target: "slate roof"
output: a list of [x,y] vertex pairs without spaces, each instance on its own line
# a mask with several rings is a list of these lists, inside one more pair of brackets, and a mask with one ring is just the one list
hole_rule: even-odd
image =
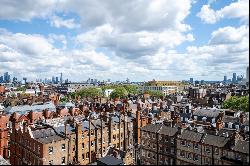
[[201,108],[203,109],[198,109],[195,111],[193,113],[194,116],[210,117],[214,118],[218,117],[221,110],[222,109],[214,109],[208,108],[210,109]]
[[159,134],[167,135],[170,136],[174,136],[178,131],[178,129],[176,128],[166,126],[162,126],[162,127],[159,132]]
[[149,124],[145,126],[140,129],[144,131],[154,132],[155,133],[159,131],[159,129],[163,126],[159,124]]
[[239,118],[230,116],[224,116],[223,118],[223,122],[226,123],[230,122],[233,123],[238,123],[239,122]]
[[206,144],[219,147],[224,147],[228,142],[229,140],[230,139],[225,137],[219,136],[214,135],[206,134],[203,139],[202,141],[205,145]]
[[32,134],[34,138],[35,139],[40,142],[44,144],[52,143],[53,141],[57,141],[64,140],[65,138],[61,136],[60,136],[57,134],[56,133],[52,128],[47,128],[45,129],[37,129],[33,131],[32,130]]
[[99,159],[98,158],[98,162],[100,162],[105,165],[120,165],[124,162],[120,159],[118,159],[112,156],[107,156],[103,157]]
[[233,129],[230,130],[225,128],[218,131],[218,136],[220,136],[227,137],[227,133],[228,134],[228,138],[229,137],[233,135],[235,131],[235,129],[231,130]]
[[23,114],[25,114],[30,111],[38,112],[47,109],[50,111],[56,111],[56,107],[55,106],[52,102],[47,102],[49,103],[46,103],[42,105],[25,105],[10,107],[10,106],[8,107],[4,110],[6,114],[11,114],[15,112],[22,115]]
[[249,141],[243,141],[239,140],[233,148],[234,151],[236,151],[250,155],[249,154]]
[[199,142],[200,142],[200,141],[202,138],[203,134],[188,130],[184,130],[179,136],[179,138],[192,141]]

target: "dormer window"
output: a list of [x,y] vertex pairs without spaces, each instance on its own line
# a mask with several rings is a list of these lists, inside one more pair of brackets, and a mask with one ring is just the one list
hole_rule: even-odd
[[207,118],[205,117],[203,117],[202,120],[204,122],[206,122]]

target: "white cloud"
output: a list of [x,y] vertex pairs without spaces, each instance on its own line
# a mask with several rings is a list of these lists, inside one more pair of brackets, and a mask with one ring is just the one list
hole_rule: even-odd
[[249,27],[244,25],[240,26],[242,27],[236,28],[232,27],[228,27],[220,28],[212,33],[211,38],[208,45],[198,47],[194,46],[189,46],[187,49],[187,54],[192,55],[192,61],[195,61],[202,65],[203,67],[202,71],[207,71],[208,74],[215,77],[220,75],[220,79],[225,74],[236,72],[244,71],[246,67],[249,63],[249,36],[248,38],[249,31]]
[[55,27],[58,28],[64,27],[67,28],[72,29],[81,27],[80,26],[80,24],[78,24],[74,21],[76,20],[72,18],[70,19],[63,19],[55,15],[51,17],[50,21],[50,25]]
[[51,14],[56,8],[57,1],[58,2],[60,1],[56,0],[45,0],[39,1],[41,0],[36,1],[32,0],[21,0],[23,1],[16,0],[18,1],[1,0],[1,6],[0,15],[0,19],[17,20],[25,21],[29,21],[33,18],[40,18],[40,17],[44,18]]
[[204,5],[203,7],[202,5],[201,11],[196,15],[201,18],[201,20],[207,23],[211,24],[216,23],[219,19],[219,17],[218,17],[216,12],[212,9],[211,9],[209,5]]
[[[13,33],[0,28],[0,68],[8,71],[12,71],[23,76],[23,73],[35,78],[40,74],[44,77],[48,77],[63,72],[65,77],[80,81],[92,77],[97,77],[101,79],[124,79],[128,77],[133,80],[145,80],[154,79],[179,80],[184,78],[209,76],[212,78],[222,78],[226,69],[229,72],[237,72],[243,69],[249,61],[248,56],[249,50],[248,25],[242,26],[237,28],[228,26],[227,27],[219,28],[212,33],[207,45],[197,46],[188,46],[185,53],[178,53],[176,47],[186,42],[191,42],[195,40],[191,31],[193,28],[184,21],[190,13],[191,5],[195,3],[193,0],[178,1],[172,0],[159,0],[155,1],[147,0],[138,0],[128,1],[118,0],[114,1],[108,0],[74,0],[76,1],[63,0],[43,1],[36,3],[32,1],[27,0],[23,1],[1,1],[1,5],[4,11],[0,12],[0,19],[4,19],[28,21],[34,18],[39,18],[48,19],[51,25],[58,28],[63,27],[70,29],[78,34],[72,37],[70,33],[60,34],[50,34],[47,36],[36,34]],[[237,1],[219,10],[214,10],[208,5],[204,5],[198,15],[204,22],[210,23],[214,23],[223,18],[238,18],[245,20],[250,15],[244,11],[246,1]],[[77,14],[80,20],[80,28],[74,17],[71,19],[63,19],[55,14],[60,13],[67,15],[69,13]],[[73,39],[73,44],[69,41]]]
[[120,33],[114,30],[115,28],[108,24],[106,24],[101,26],[97,27],[93,30],[81,34],[76,37],[76,43],[81,44],[86,47],[104,47],[116,52],[117,55],[122,56],[128,58],[135,58],[146,55],[154,55],[157,51],[163,47],[168,48],[173,48],[178,45],[179,45],[185,41],[193,41],[194,39],[192,34],[188,34],[186,35],[178,31],[171,30],[167,30],[160,32],[153,32],[143,31],[127,33]]
[[212,37],[209,43],[213,45],[225,44],[229,44],[238,43],[242,41],[243,40],[247,40],[249,35],[249,30],[248,26],[242,26],[238,28],[236,28],[228,26],[229,27],[226,27],[220,28],[212,33]]
[[166,0],[159,0],[155,1],[147,0],[143,0],[125,1],[121,0],[111,1],[112,0],[104,1],[100,0],[82,1],[78,0],[73,2],[67,0],[63,8],[72,12],[77,12],[81,18],[82,26],[89,26],[94,27],[109,23],[112,26],[121,31],[127,32],[134,31],[139,31],[144,30],[148,31],[153,30],[173,29],[177,29],[181,31],[187,31],[190,27],[183,23],[188,14],[191,7],[191,1],[189,0],[184,1]]
[[202,21],[209,24],[213,24],[220,20],[221,19],[226,18],[230,18],[230,19],[234,18],[238,18],[240,19],[242,23],[248,24],[249,22],[249,0],[238,0],[237,2],[233,2],[227,6],[224,7],[218,10],[213,10],[208,3],[208,5],[203,5],[200,12],[196,14],[198,15],[197,16],[201,18]]

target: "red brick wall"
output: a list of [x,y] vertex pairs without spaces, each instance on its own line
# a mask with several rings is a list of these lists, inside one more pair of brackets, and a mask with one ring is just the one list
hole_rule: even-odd
[[8,156],[8,132],[7,123],[9,123],[9,117],[7,116],[0,116],[0,155],[4,157],[5,158],[9,157]]

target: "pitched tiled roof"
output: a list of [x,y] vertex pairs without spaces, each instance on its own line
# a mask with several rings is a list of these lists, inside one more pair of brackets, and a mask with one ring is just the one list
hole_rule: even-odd
[[214,135],[206,134],[203,139],[202,141],[205,145],[206,144],[219,147],[224,147],[227,143],[229,140],[230,139],[225,137],[219,136]]
[[235,123],[239,122],[239,118],[230,116],[224,116],[223,118],[223,122],[228,123],[228,122]]
[[203,135],[203,134],[188,130],[184,130],[179,136],[179,138],[192,141],[199,142],[200,142]]
[[239,140],[233,148],[234,151],[236,151],[250,155],[249,154],[249,141],[243,141]]
[[220,109],[208,108],[210,109],[199,109],[193,112],[193,115],[196,116],[210,117],[214,117],[215,118],[219,116],[220,111],[224,111]]
[[157,133],[161,127],[163,125],[157,124],[149,124],[141,128],[142,131],[147,131]]
[[162,126],[162,127],[159,132],[159,134],[167,135],[170,136],[174,136],[178,131],[178,129],[176,128],[166,126]]
[[6,114],[13,114],[11,113],[15,112],[19,114],[25,114],[30,111],[38,112],[47,109],[51,111],[56,111],[56,108],[54,104],[50,102],[46,103],[42,104],[44,105],[24,105],[11,107],[7,107],[5,110]]
[[32,134],[34,138],[35,139],[40,142],[45,144],[50,143],[52,143],[54,141],[64,140],[65,138],[57,134],[56,133],[52,128],[48,128],[44,129],[39,129],[32,131]]

